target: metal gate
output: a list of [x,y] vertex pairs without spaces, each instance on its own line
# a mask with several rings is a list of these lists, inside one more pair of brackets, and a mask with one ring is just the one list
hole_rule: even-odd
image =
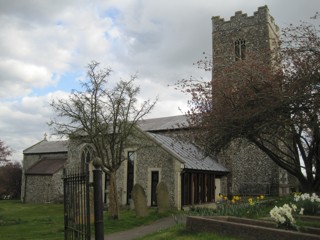
[[76,169],[68,170],[64,169],[64,177],[63,175],[64,183],[64,226],[65,240],[90,240],[91,236],[90,231],[90,213],[89,190],[89,172],[87,164],[85,164],[85,169]]

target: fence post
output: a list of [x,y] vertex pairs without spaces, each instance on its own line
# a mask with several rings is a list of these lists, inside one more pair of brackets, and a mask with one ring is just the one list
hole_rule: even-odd
[[68,218],[68,214],[67,197],[67,173],[65,167],[63,170],[63,179],[64,195],[64,239],[67,240],[68,238],[68,225],[69,227]]
[[102,171],[100,166],[99,165],[95,165],[95,170],[93,170],[93,175],[94,195],[94,210],[95,230],[95,239],[98,240],[103,240],[104,238],[104,232],[103,215],[103,211],[102,190]]

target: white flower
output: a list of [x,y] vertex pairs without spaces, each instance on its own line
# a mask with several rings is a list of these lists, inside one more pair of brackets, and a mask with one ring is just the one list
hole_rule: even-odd
[[271,218],[275,220],[278,225],[289,225],[294,226],[295,222],[296,222],[292,214],[293,211],[294,213],[297,209],[297,206],[294,204],[285,204],[281,207],[279,207],[275,206],[270,212],[270,214]]
[[302,215],[303,215],[304,209],[305,208],[301,208],[299,214]]
[[293,209],[294,212],[298,211],[297,210],[297,206],[294,204],[290,204],[292,209]]

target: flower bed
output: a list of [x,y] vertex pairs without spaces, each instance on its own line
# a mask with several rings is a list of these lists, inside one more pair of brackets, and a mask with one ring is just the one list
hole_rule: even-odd
[[[212,232],[218,234],[243,238],[247,240],[253,240],[257,239],[262,240],[276,239],[301,240],[301,239],[308,240],[320,240],[320,234],[301,233],[303,232],[285,230],[277,228],[275,223],[266,221],[233,217],[226,216],[206,217],[195,217],[191,216],[187,218],[187,230],[194,231]],[[306,232],[309,228],[305,228]]]

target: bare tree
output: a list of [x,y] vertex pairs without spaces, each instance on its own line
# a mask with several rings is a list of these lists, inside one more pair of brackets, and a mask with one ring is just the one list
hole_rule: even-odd
[[0,197],[4,197],[5,196],[16,199],[20,197],[21,191],[21,187],[22,169],[21,164],[17,162],[9,162],[0,167]]
[[112,219],[118,219],[119,211],[116,181],[116,173],[120,166],[125,159],[124,152],[130,138],[136,133],[135,128],[138,120],[140,120],[150,112],[156,104],[156,100],[153,101],[149,100],[139,103],[137,98],[140,90],[139,87],[134,86],[134,81],[137,77],[133,75],[129,81],[120,80],[112,90],[108,85],[108,79],[111,73],[111,69],[104,69],[96,62],[91,62],[88,66],[88,79],[82,85],[85,91],[73,91],[67,100],[61,99],[52,102],[51,105],[56,113],[60,120],[53,119],[50,124],[54,127],[55,133],[69,136],[71,138],[76,138],[85,143],[93,145],[95,156],[101,160],[101,167],[106,173],[110,175],[109,214]]

